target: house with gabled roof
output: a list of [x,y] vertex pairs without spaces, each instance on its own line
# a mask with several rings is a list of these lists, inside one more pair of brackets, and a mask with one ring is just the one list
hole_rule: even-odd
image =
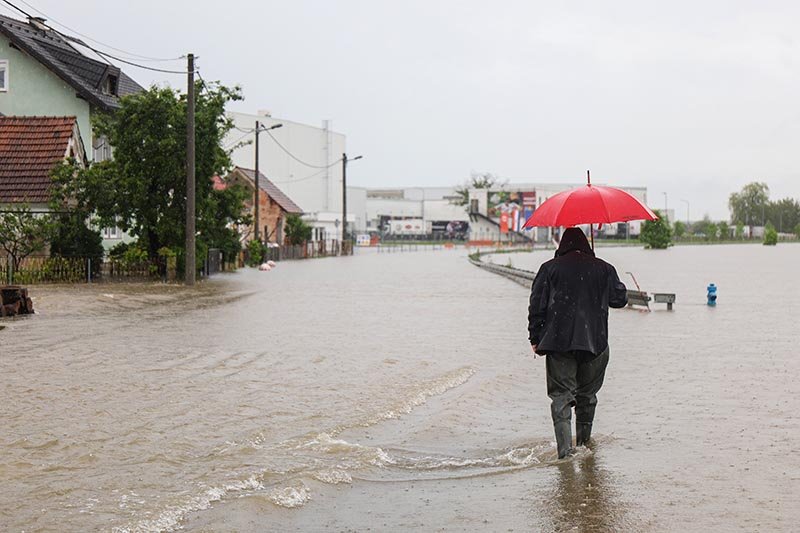
[[91,126],[91,115],[100,112],[110,112],[118,108],[120,97],[142,91],[142,87],[118,68],[100,57],[90,57],[90,51],[79,39],[67,36],[50,28],[44,19],[32,17],[27,22],[0,15],[0,114],[7,116],[74,116],[87,147],[87,157],[91,162],[110,158],[111,150],[106,141],[94,135]]
[[87,159],[76,117],[32,117],[0,117],[0,206],[9,206],[25,204],[35,211],[44,211],[48,209],[52,184],[52,172],[55,167],[66,159],[73,159],[80,165],[86,165]]
[[[286,215],[291,214],[303,215],[303,210],[262,173],[259,171],[259,224],[260,236],[264,242],[270,242],[278,244],[284,244],[284,227]],[[254,211],[255,192],[255,178],[256,174],[254,170],[236,166],[224,179],[224,185],[232,185],[237,184],[242,186],[250,193],[245,203],[245,208],[249,214]],[[244,231],[242,236],[243,240],[250,240],[254,234],[252,225]],[[214,186],[217,187],[217,179]]]

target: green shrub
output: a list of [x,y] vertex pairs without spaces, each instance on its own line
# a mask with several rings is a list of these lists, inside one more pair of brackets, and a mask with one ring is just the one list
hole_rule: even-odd
[[659,211],[655,211],[655,214],[660,217],[654,221],[645,221],[642,225],[640,236],[640,241],[646,245],[646,248],[657,249],[666,249],[671,245],[672,231],[667,220],[661,217]]
[[258,266],[262,263],[264,255],[265,250],[264,245],[259,241],[254,239],[249,242],[247,247],[248,251],[248,265],[254,267]]
[[778,238],[778,233],[776,229],[772,224],[768,222],[765,230],[763,244],[766,245],[771,245],[773,246],[777,244]]
[[313,228],[309,225],[297,214],[290,214],[286,216],[285,227],[285,233],[286,237],[292,245],[299,245],[312,239]]

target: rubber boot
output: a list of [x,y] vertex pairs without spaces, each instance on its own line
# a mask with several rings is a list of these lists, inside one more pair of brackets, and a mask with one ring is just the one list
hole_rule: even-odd
[[575,451],[572,445],[571,421],[562,421],[554,424],[554,429],[556,438],[558,454],[558,458],[562,459],[575,453]]
[[592,423],[584,423],[576,422],[576,446],[587,446],[589,442],[591,437]]

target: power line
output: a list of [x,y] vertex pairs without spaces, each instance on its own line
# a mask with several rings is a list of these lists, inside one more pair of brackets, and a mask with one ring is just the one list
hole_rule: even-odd
[[271,132],[267,130],[267,132],[271,139],[288,155],[293,159],[298,162],[302,164],[311,168],[327,169],[339,163],[339,161],[323,166],[316,165],[308,163],[302,160],[293,154],[286,148],[275,138]]
[[[85,46],[99,55],[108,58],[113,59],[122,63],[142,69],[152,71],[163,73],[178,74],[186,75],[190,72],[186,71],[181,71],[157,68],[138,64],[118,57],[101,51],[86,44]],[[67,37],[54,29],[52,29],[63,37]]]
[[247,132],[245,133],[235,140],[225,145],[224,149],[228,149],[233,147],[243,140],[246,137],[253,132]]
[[24,0],[16,0],[19,2],[40,14],[48,20],[77,35],[110,49],[127,55],[142,61],[162,62],[177,61],[184,59],[184,56],[173,58],[158,58],[145,56],[120,49],[95,39],[72,28],[66,25],[37,8]]
[[[188,74],[188,71],[181,71],[156,68],[138,64],[101,51],[89,45],[84,43],[84,46],[90,50],[105,58],[110,58],[125,64],[146,70],[164,73],[177,74]],[[33,18],[32,15],[8,0],[1,0],[6,4],[10,6],[24,15],[29,18]],[[58,30],[43,22],[43,25],[67,41],[70,41],[69,37],[65,35]]]
[[[340,159],[328,165],[323,166],[310,164],[302,160],[296,156],[279,142],[273,135],[269,129],[263,129],[281,149],[294,160],[302,164],[311,168],[323,169],[324,170],[332,167],[342,161]],[[232,127],[241,132],[245,133],[245,135],[256,132],[254,128],[250,129],[245,129],[235,125]],[[301,180],[293,180],[291,181],[303,181]]]
[[[327,170],[327,167],[308,176],[301,178],[297,179],[293,179],[281,181],[275,181],[269,180],[273,182],[271,183],[278,184],[295,183],[311,179],[321,175]],[[342,157],[330,165],[332,166],[340,163],[343,161]]]
[[[308,176],[301,178],[297,179],[293,179],[281,181],[277,181],[269,180],[274,184],[283,184],[300,182],[314,178],[323,174],[326,169],[322,169]],[[342,161],[340,159],[337,163]]]
[[210,92],[210,89],[208,85],[205,81],[200,72],[200,68],[196,66],[195,68],[195,72],[200,80],[203,87],[206,92]]

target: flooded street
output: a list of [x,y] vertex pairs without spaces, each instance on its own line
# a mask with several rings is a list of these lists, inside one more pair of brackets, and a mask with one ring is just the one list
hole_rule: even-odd
[[[792,531],[800,520],[800,462],[793,442],[800,433],[799,396],[800,244],[774,247],[754,245],[685,246],[663,251],[603,247],[597,254],[613,264],[630,289],[632,271],[645,291],[677,293],[674,312],[654,304],[652,314],[625,309],[610,312],[611,360],[596,412],[594,449],[557,463],[542,358],[532,358],[527,340],[528,289],[468,264],[464,250],[382,254],[364,250],[351,257],[281,263],[269,274],[248,269],[218,277],[191,290],[157,284],[32,287],[37,316],[0,321],[0,424],[0,531],[156,531],[183,528],[189,531],[333,530],[640,531]],[[535,270],[553,251],[492,256],[495,263]],[[718,307],[705,306],[706,284],[719,286]]]

